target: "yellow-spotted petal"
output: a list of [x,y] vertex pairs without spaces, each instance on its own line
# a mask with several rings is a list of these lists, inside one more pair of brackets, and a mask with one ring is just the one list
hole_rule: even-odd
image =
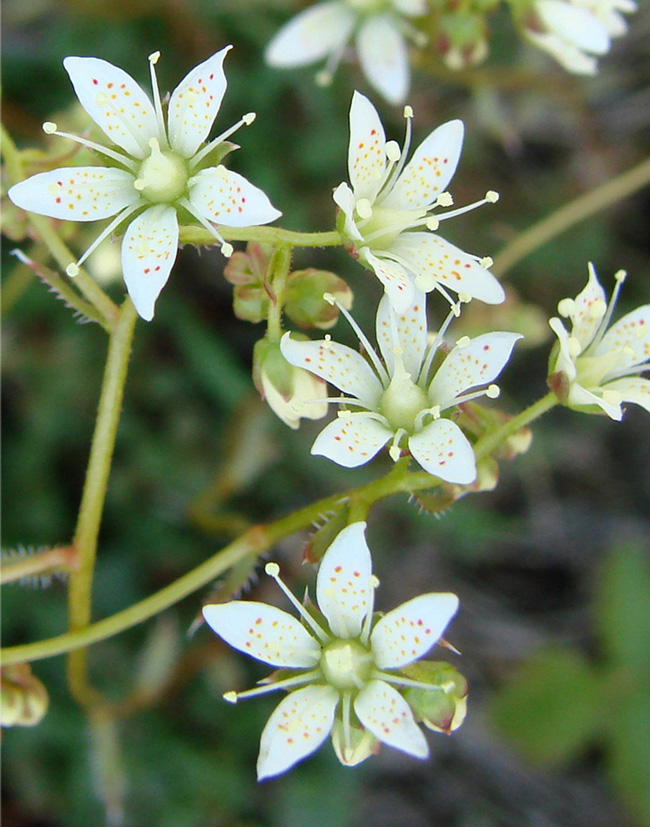
[[455,423],[447,419],[439,419],[428,424],[421,430],[409,437],[409,450],[418,463],[429,473],[449,482],[459,484],[471,484],[476,478],[476,467],[474,453],[470,443],[461,430]]
[[122,246],[122,263],[124,278],[129,294],[140,316],[149,322],[153,317],[155,303],[168,278],[177,254],[179,233],[176,211],[173,207],[157,205],[149,208],[134,220],[127,229]]
[[466,344],[457,345],[448,355],[437,371],[429,387],[428,395],[433,405],[440,404],[444,408],[450,406],[457,395],[471,388],[487,384],[497,377],[509,359],[516,341],[522,338],[520,334],[505,332],[496,332],[481,335],[471,340]]
[[431,593],[415,597],[388,613],[378,621],[371,635],[371,648],[375,664],[381,669],[394,669],[402,667],[422,657],[438,641],[457,610],[459,601],[456,595],[449,593]]
[[150,154],[149,142],[151,138],[160,139],[158,126],[153,105],[143,90],[128,73],[102,59],[81,57],[67,57],[63,62],[81,104],[88,114],[104,132],[110,140],[135,158],[144,158]]
[[207,221],[232,227],[255,226],[268,223],[279,217],[281,213],[273,207],[265,193],[242,176],[221,166],[202,170],[190,180],[189,200],[194,209]]
[[258,781],[282,773],[318,749],[331,732],[340,695],[333,687],[324,685],[311,685],[292,692],[282,700],[271,715],[262,733],[257,768]]
[[295,668],[316,666],[320,655],[320,646],[297,619],[278,608],[254,601],[233,601],[228,603],[203,606],[203,615],[209,626],[231,646],[248,655],[272,666]]
[[365,539],[366,522],[361,521],[349,525],[339,533],[330,546],[322,559],[318,573],[316,589],[318,606],[326,618],[334,637],[345,639],[358,637],[372,601],[371,575],[372,571],[370,552]]
[[297,367],[302,367],[333,385],[344,393],[349,394],[363,403],[365,407],[373,408],[378,404],[382,391],[382,385],[367,361],[357,352],[346,346],[327,339],[318,341],[298,341],[291,338],[290,334],[286,332],[281,341],[281,351],[289,363]]
[[349,116],[350,130],[350,137],[348,155],[348,166],[349,176],[356,199],[364,198],[372,202],[375,198],[383,181],[386,163],[385,146],[385,133],[380,118],[373,104],[363,95],[355,91],[353,97]]
[[439,236],[426,232],[406,232],[401,234],[389,248],[389,252],[400,257],[415,279],[415,287],[427,293],[439,287],[459,293],[465,293],[488,304],[499,304],[505,299],[504,290],[493,274],[479,264],[476,258],[464,252]]
[[386,197],[382,199],[382,206],[405,210],[426,208],[432,205],[441,193],[445,191],[455,172],[459,161],[463,143],[464,129],[462,121],[453,119],[437,128],[422,142]]
[[322,431],[316,439],[311,450],[311,454],[324,456],[342,466],[349,468],[357,467],[371,460],[395,433],[380,422],[372,415],[364,413],[348,414],[342,411],[341,414]]
[[384,681],[374,680],[367,684],[354,701],[354,709],[361,723],[381,742],[419,758],[426,758],[430,752],[425,737],[415,722],[410,707],[398,691]]
[[134,180],[133,175],[125,170],[99,167],[68,167],[37,174],[10,188],[7,196],[20,208],[58,219],[81,221],[91,221],[107,218],[136,203],[140,196],[133,186]]
[[173,150],[185,158],[189,158],[195,154],[201,144],[208,136],[226,90],[227,83],[223,69],[224,58],[232,46],[227,46],[194,68],[175,89],[170,98],[168,112],[168,128],[170,144]]
[[650,361],[650,305],[644,305],[625,315],[608,330],[590,355],[597,356],[613,351],[619,351],[621,355],[618,366],[619,370],[629,368]]
[[395,262],[380,253],[374,254],[366,246],[360,249],[360,260],[369,266],[381,282],[393,308],[398,313],[404,312],[412,304],[415,294],[415,286],[413,281],[402,264]]
[[377,311],[376,328],[377,340],[389,374],[393,376],[395,360],[394,352],[396,347],[400,347],[400,356],[405,369],[410,375],[412,380],[416,382],[424,359],[427,347],[426,297],[419,291],[415,291],[413,303],[401,313],[395,313],[392,309],[388,295],[382,297]]

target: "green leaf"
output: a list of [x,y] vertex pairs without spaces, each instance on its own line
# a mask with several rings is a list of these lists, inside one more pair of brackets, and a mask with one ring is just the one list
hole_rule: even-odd
[[650,565],[639,549],[628,546],[614,550],[604,564],[597,604],[597,626],[605,655],[614,662],[624,665],[638,675],[650,673]]
[[650,688],[646,685],[635,690],[613,704],[613,713],[611,718],[610,743],[608,758],[610,776],[617,792],[636,816],[640,824],[650,824]]
[[510,684],[503,689],[491,711],[492,720],[502,734],[516,746],[532,763],[548,766],[566,765],[591,741],[598,736],[604,714],[602,684],[600,677],[578,652],[570,649],[550,649],[539,652],[523,665]]

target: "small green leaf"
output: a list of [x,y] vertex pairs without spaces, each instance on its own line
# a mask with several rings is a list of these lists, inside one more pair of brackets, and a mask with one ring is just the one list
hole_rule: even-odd
[[523,665],[510,684],[503,689],[491,711],[493,721],[502,734],[516,746],[532,763],[548,766],[566,765],[591,741],[597,737],[601,728],[601,720],[605,714],[603,701],[602,682],[599,676],[577,651],[569,649],[549,649],[539,652]]
[[641,824],[650,824],[650,688],[646,685],[620,699],[616,704],[611,718],[610,743],[608,757],[610,777],[617,791]]
[[604,652],[610,660],[624,665],[638,675],[650,673],[650,564],[638,549],[629,546],[616,549],[609,556],[604,565],[597,604],[597,624]]

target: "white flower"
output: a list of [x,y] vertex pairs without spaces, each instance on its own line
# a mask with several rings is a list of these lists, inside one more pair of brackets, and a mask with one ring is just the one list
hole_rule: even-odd
[[342,182],[334,191],[334,200],[340,209],[339,230],[356,257],[379,278],[397,312],[403,311],[412,303],[416,288],[427,292],[438,288],[453,305],[449,290],[493,304],[503,302],[504,290],[494,276],[482,265],[488,262],[465,253],[433,232],[441,220],[458,215],[480,204],[497,200],[497,193],[489,192],[485,199],[472,205],[440,215],[433,215],[434,208],[452,204],[451,196],[445,190],[457,167],[463,140],[463,123],[458,120],[448,122],[433,131],[416,150],[411,160],[405,165],[409,147],[412,111],[406,106],[407,134],[403,150],[393,141],[386,142],[384,130],[376,109],[366,97],[355,91],[350,110],[350,138],[348,156],[348,167],[351,186]]
[[63,61],[81,105],[119,151],[57,130],[56,124],[44,123],[44,131],[72,139],[96,151],[117,165],[105,167],[68,167],[37,174],[11,188],[8,196],[20,208],[59,219],[93,221],[116,216],[79,260],[66,269],[72,277],[89,254],[128,217],[138,213],[127,227],[122,245],[122,267],[127,289],[141,318],[152,320],[155,302],[167,280],[177,254],[179,232],[177,210],[186,211],[212,232],[226,256],[232,255],[232,246],[225,243],[213,224],[236,227],[269,223],[280,215],[263,192],[240,175],[220,165],[209,165],[214,157],[221,158],[232,146],[223,143],[240,125],[253,123],[254,113],[248,113],[233,127],[205,145],[227,86],[222,65],[230,45],[194,68],[171,94],[165,120],[154,68],[160,53],[149,56],[153,89],[153,104],[138,84],[124,71],[99,58],[68,57]]
[[428,345],[425,298],[418,293],[413,305],[400,314],[394,312],[386,295],[382,298],[377,312],[376,333],[383,362],[346,311],[341,309],[357,333],[370,362],[357,351],[329,339],[305,342],[293,340],[288,333],[283,336],[280,346],[287,361],[311,371],[350,395],[331,401],[360,408],[360,412],[340,411],[337,418],[325,427],[314,443],[310,453],[324,456],[345,467],[356,467],[369,461],[391,440],[390,454],[394,461],[399,458],[403,444],[426,471],[448,482],[467,485],[476,479],[476,465],[472,446],[457,424],[440,414],[483,394],[495,398],[500,390],[495,384],[476,392],[469,389],[488,384],[501,372],[520,334],[505,332],[488,333],[472,339],[462,338],[434,371],[432,365],[453,311],[432,344]]
[[231,701],[280,689],[292,690],[273,712],[262,733],[257,768],[259,780],[281,773],[318,749],[331,732],[341,762],[351,766],[373,753],[381,742],[422,759],[430,754],[427,743],[397,685],[441,692],[443,687],[409,679],[398,671],[422,657],[440,638],[458,608],[458,598],[450,593],[430,593],[411,599],[378,620],[373,616],[374,588],[378,584],[371,571],[371,556],[364,536],[365,522],[355,522],[340,532],[323,557],[317,577],[316,592],[319,611],[303,608],[278,577],[279,567],[271,562],[265,569],[274,578],[299,612],[302,622],[280,609],[257,602],[241,601],[205,606],[202,611],[208,625],[231,646],[271,666],[297,671],[266,686],[240,693],[226,693],[225,698]]
[[631,0],[534,0],[532,17],[526,20],[524,32],[529,40],[552,55],[567,71],[578,74],[594,75],[598,68],[597,57],[609,51],[612,37],[620,36],[626,32],[627,25],[622,13],[633,13],[638,6]]
[[642,378],[639,374],[650,369],[650,305],[644,305],[629,313],[610,327],[611,318],[626,272],[620,271],[615,274],[616,286],[608,305],[605,293],[599,282],[593,265],[589,262],[589,277],[586,287],[575,299],[565,298],[558,305],[559,314],[570,319],[572,326],[570,335],[559,318],[551,318],[549,323],[560,342],[551,355],[549,383],[562,402],[572,408],[592,412],[602,409],[611,418],[620,421],[623,415],[622,403],[627,402],[638,404],[650,412],[650,380]]
[[422,46],[427,38],[408,24],[403,17],[423,16],[427,11],[427,0],[331,0],[318,4],[301,12],[280,30],[268,45],[265,55],[266,62],[273,67],[282,68],[306,65],[327,58],[326,68],[318,76],[318,81],[324,85],[330,82],[349,40],[354,36],[361,67],[370,84],[392,104],[404,102],[410,86],[410,73],[405,35]]

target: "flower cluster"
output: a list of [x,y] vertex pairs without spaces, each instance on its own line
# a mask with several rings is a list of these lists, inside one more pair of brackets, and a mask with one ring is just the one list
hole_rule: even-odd
[[434,362],[448,325],[455,315],[452,311],[436,337],[428,343],[425,295],[417,293],[413,304],[402,313],[395,313],[385,294],[377,311],[376,334],[382,360],[345,310],[341,310],[351,322],[370,361],[352,349],[328,338],[320,341],[296,341],[287,333],[281,341],[282,353],[291,364],[308,370],[339,388],[347,396],[332,400],[347,407],[319,435],[312,448],[312,454],[322,455],[345,467],[355,467],[370,461],[389,440],[392,459],[398,460],[403,445],[426,471],[448,482],[468,485],[476,479],[476,465],[472,446],[457,424],[444,415],[462,403],[484,395],[496,397],[500,391],[495,384],[480,390],[470,390],[490,383],[503,369],[520,334],[505,332],[486,333],[473,339],[462,337],[440,363]]
[[468,255],[435,233],[440,221],[457,216],[481,204],[498,200],[496,193],[490,191],[482,201],[447,213],[435,213],[435,208],[451,205],[452,200],[446,188],[455,172],[461,152],[464,129],[461,121],[451,121],[437,128],[417,148],[411,160],[406,164],[410,141],[412,111],[406,107],[407,134],[403,150],[393,141],[386,141],[384,129],[376,109],[366,97],[355,91],[350,110],[350,137],[348,155],[348,168],[351,187],[343,181],[334,191],[334,200],[340,210],[338,227],[351,253],[379,279],[398,313],[412,304],[416,289],[427,292],[437,289],[453,303],[448,290],[492,304],[501,303],[506,295],[496,279],[486,268],[490,260]]
[[362,70],[371,85],[391,103],[398,104],[405,100],[410,86],[410,71],[405,36],[423,46],[427,39],[409,24],[405,18],[423,16],[427,11],[427,0],[327,0],[303,11],[282,28],[268,45],[265,56],[268,65],[279,68],[286,68],[311,64],[327,58],[325,69],[318,74],[317,79],[323,85],[329,84],[350,39],[354,37]]
[[205,144],[227,88],[222,64],[230,46],[219,51],[191,71],[171,94],[165,118],[154,69],[159,53],[150,56],[154,104],[128,73],[99,58],[67,57],[63,63],[82,106],[109,139],[110,147],[58,131],[54,123],[44,123],[44,131],[72,139],[101,154],[113,166],[64,167],[35,175],[9,189],[9,197],[18,207],[54,218],[87,222],[116,216],[77,262],[66,269],[71,277],[92,251],[125,221],[136,215],[127,227],[122,245],[122,269],[128,292],[141,318],[152,320],[155,302],[167,281],[177,253],[179,234],[178,211],[186,211],[212,233],[227,257],[233,252],[230,244],[225,243],[214,224],[235,227],[265,224],[281,216],[264,193],[243,177],[218,163],[233,146],[225,141],[237,128],[254,120],[254,113],[246,114],[239,123]]
[[587,285],[575,299],[565,298],[558,305],[559,314],[572,322],[570,334],[558,317],[552,318],[549,323],[559,341],[551,355],[549,369],[549,384],[561,401],[569,407],[588,412],[603,411],[614,420],[621,421],[623,414],[622,403],[627,402],[638,404],[650,412],[650,381],[640,376],[642,372],[650,370],[650,305],[644,305],[627,314],[610,327],[611,319],[621,286],[626,276],[624,270],[615,273],[616,285],[609,303],[591,262]]
[[339,760],[345,765],[354,766],[377,751],[382,743],[424,759],[430,751],[403,690],[418,690],[413,703],[417,710],[426,708],[426,696],[444,696],[446,702],[459,707],[459,715],[432,713],[429,719],[416,711],[417,718],[431,728],[449,730],[460,724],[464,713],[464,692],[456,693],[460,682],[445,670],[441,681],[411,678],[403,671],[416,664],[440,638],[458,608],[458,598],[450,593],[428,593],[412,599],[380,618],[373,611],[376,580],[372,574],[370,553],[365,538],[365,522],[355,522],[340,532],[321,560],[316,583],[317,608],[309,602],[304,608],[280,580],[277,564],[267,564],[266,570],[278,583],[301,615],[301,622],[279,608],[252,601],[238,601],[204,606],[203,615],[209,626],[232,647],[282,671],[272,674],[259,688],[239,693],[229,692],[224,696],[229,702],[282,689],[290,691],[270,717],[262,733],[257,768],[258,780],[278,775],[317,750],[330,734]]
[[628,28],[623,14],[635,12],[638,6],[634,0],[535,0],[529,14],[525,17],[523,32],[530,41],[550,54],[568,71],[577,74],[594,75],[598,69],[597,57],[606,54],[611,46],[611,39],[623,35]]

